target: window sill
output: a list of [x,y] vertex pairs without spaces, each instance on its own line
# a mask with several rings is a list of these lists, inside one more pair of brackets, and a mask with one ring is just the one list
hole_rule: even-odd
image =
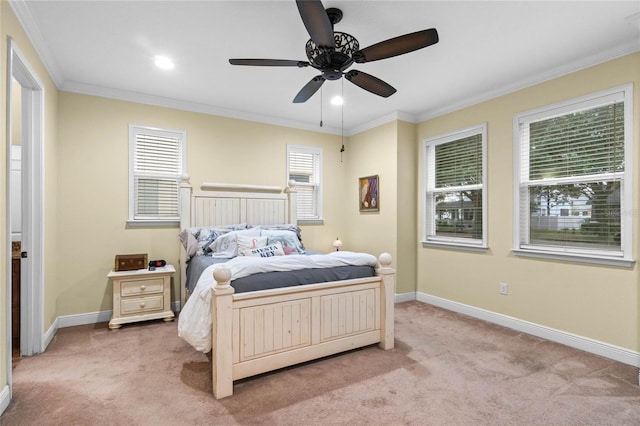
[[561,253],[553,251],[539,250],[516,249],[512,249],[512,253],[516,256],[537,258],[542,259],[563,261],[593,264],[631,268],[635,265],[635,260],[621,257],[615,257],[591,255],[586,254],[568,253]]
[[126,228],[171,228],[180,226],[180,221],[176,219],[172,220],[128,220],[126,223]]
[[298,225],[324,225],[324,220],[322,219],[298,219],[297,222]]
[[430,241],[422,241],[423,248],[437,248],[444,249],[461,251],[478,252],[486,252],[490,249],[486,246],[478,244],[474,244],[454,243],[450,242]]

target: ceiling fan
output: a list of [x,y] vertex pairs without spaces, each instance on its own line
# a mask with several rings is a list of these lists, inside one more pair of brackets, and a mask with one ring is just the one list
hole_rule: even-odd
[[336,8],[325,9],[320,0],[296,0],[300,15],[310,37],[305,46],[308,61],[273,59],[229,59],[231,65],[303,67],[311,66],[321,72],[313,78],[296,94],[293,103],[305,103],[322,85],[327,80],[338,80],[344,76],[347,80],[367,91],[386,98],[395,93],[396,89],[379,78],[355,69],[345,71],[354,63],[365,63],[397,56],[430,46],[439,41],[438,33],[434,28],[406,34],[377,43],[361,50],[357,39],[348,33],[333,31],[333,26],[342,20],[343,14],[341,10]]

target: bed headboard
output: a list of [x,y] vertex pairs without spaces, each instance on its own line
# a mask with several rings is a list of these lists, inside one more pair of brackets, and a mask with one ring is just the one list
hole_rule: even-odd
[[[188,177],[184,176],[180,186],[180,229],[195,227],[227,225],[245,223],[251,225],[297,224],[297,212],[295,182],[290,180],[286,187],[221,183],[203,183],[198,191],[193,191]],[[185,302],[187,297],[185,288],[187,259],[185,250],[180,243],[181,297],[181,308]]]
[[188,178],[183,178],[180,191],[181,195],[181,229],[189,227],[226,225],[244,223],[254,225],[297,224],[296,202],[294,186],[295,182],[291,181],[286,187],[221,183],[203,183],[198,191],[192,191]]

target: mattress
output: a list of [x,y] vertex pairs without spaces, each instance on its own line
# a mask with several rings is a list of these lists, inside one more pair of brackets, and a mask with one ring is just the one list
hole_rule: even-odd
[[[374,267],[366,265],[362,266],[347,265],[328,268],[317,268],[287,271],[264,272],[233,280],[231,284],[237,293],[317,283],[371,277],[376,275]],[[196,256],[190,260],[187,269],[187,290],[191,294],[204,270],[209,266],[216,263],[223,263],[229,260],[224,258],[213,258],[209,256]]]

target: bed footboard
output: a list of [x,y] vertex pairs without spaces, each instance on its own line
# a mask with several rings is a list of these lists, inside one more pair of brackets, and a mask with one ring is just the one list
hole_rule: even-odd
[[214,397],[218,399],[232,395],[235,380],[376,343],[384,350],[394,348],[394,310],[395,272],[391,267],[391,255],[384,253],[379,258],[380,266],[375,277],[283,288],[236,294],[230,284],[231,272],[224,268],[215,269],[214,276],[217,284],[212,290],[212,373]]

